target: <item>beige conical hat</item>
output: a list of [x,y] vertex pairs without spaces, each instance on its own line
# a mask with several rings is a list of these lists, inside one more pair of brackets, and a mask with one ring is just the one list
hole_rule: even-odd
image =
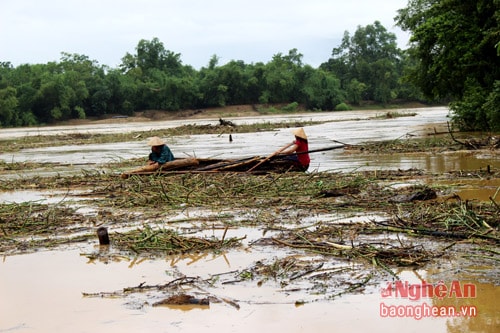
[[296,129],[291,132],[296,136],[305,140],[307,140],[307,134],[306,136],[304,129],[302,128],[298,128],[300,129]]
[[156,136],[149,139],[148,144],[150,146],[158,146],[163,145],[166,143],[163,140]]

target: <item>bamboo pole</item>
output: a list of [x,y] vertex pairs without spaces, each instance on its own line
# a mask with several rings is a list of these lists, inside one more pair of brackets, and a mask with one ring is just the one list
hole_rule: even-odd
[[259,166],[273,157],[277,155],[286,149],[295,144],[293,142],[281,148],[270,155],[255,165],[246,172],[250,172],[252,171]]
[[239,167],[252,163],[261,159],[262,158],[258,156],[248,160],[237,163],[229,164],[220,168],[216,169],[219,170],[224,170],[231,169]]
[[215,170],[229,166],[231,166],[246,162],[247,161],[252,161],[257,158],[261,158],[259,157],[247,157],[249,158],[245,158],[236,160],[227,160],[212,164],[211,164],[207,166],[195,169],[194,171],[202,171]]

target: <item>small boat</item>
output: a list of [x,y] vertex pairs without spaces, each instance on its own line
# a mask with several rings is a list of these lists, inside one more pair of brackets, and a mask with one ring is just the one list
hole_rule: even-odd
[[278,173],[306,171],[298,166],[292,160],[281,158],[269,158],[256,156],[236,160],[228,159],[194,158],[177,158],[173,161],[163,164],[161,168],[153,171],[137,169],[122,173],[121,177],[125,179],[133,175],[154,175],[171,174],[194,173],[209,173],[234,172],[254,174]]

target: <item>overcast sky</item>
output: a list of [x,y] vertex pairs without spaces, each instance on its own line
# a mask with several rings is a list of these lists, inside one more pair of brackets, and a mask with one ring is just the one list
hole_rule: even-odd
[[288,54],[289,49],[295,48],[304,56],[302,61],[315,67],[328,60],[334,47],[338,46],[345,30],[352,35],[358,27],[373,24],[377,19],[389,31],[396,34],[400,48],[406,48],[409,36],[394,25],[394,18],[398,9],[406,7],[408,0],[223,0],[0,0],[0,61],[9,61],[15,66],[26,63],[34,64],[60,60],[62,52],[75,53],[85,55],[103,65],[117,68],[126,52],[135,54],[135,48],[141,39],[151,40],[156,36],[167,50],[181,54],[182,63],[198,69],[207,65],[212,55],[218,55],[220,65],[232,60],[242,60],[246,63],[269,62],[276,53]]

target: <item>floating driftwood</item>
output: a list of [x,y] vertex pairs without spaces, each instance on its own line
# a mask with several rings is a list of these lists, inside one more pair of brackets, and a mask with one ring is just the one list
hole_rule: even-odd
[[196,305],[207,306],[211,303],[210,302],[209,298],[198,298],[192,295],[184,294],[178,294],[170,296],[162,300],[153,303],[153,307],[165,305]]
[[[145,293],[153,291],[156,291],[170,295],[158,301],[153,302],[151,306],[174,305],[190,305],[207,306],[211,303],[224,303],[233,307],[238,310],[241,308],[237,301],[227,297],[223,297],[212,294],[203,289],[201,286],[206,282],[198,277],[182,276],[164,284],[150,285],[142,283],[137,286],[124,288],[121,290],[109,292],[95,292],[91,293],[85,292],[81,292],[84,297],[112,298],[123,297],[133,294]],[[196,295],[189,295],[179,291],[183,286],[188,286],[193,290],[197,290]]]

